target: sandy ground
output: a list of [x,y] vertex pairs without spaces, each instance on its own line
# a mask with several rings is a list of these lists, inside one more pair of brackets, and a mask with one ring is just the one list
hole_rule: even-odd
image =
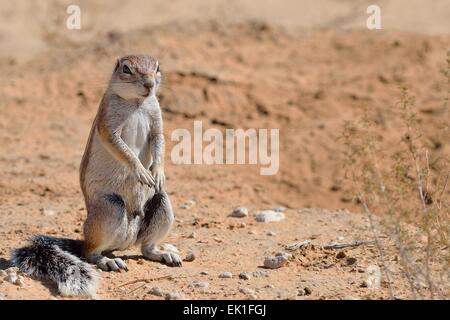
[[[137,52],[149,53],[161,59],[164,81],[160,94],[166,133],[166,188],[174,204],[176,221],[167,242],[176,245],[184,258],[190,250],[197,256],[193,262],[185,262],[182,268],[172,268],[142,259],[137,249],[124,252],[130,271],[126,273],[102,273],[98,297],[108,299],[161,299],[150,293],[153,286],[193,299],[254,298],[251,293],[241,293],[240,288],[252,289],[257,298],[278,299],[381,299],[389,296],[385,278],[380,289],[363,288],[360,284],[368,277],[367,267],[380,264],[376,247],[368,246],[342,250],[321,250],[320,244],[372,239],[367,222],[350,201],[348,187],[343,180],[342,145],[338,138],[345,120],[356,119],[365,104],[378,111],[380,139],[391,149],[398,145],[400,123],[390,117],[392,107],[399,99],[398,83],[405,83],[415,95],[421,121],[427,124],[425,133],[436,145],[432,157],[449,153],[448,139],[437,134],[437,127],[445,120],[442,106],[447,88],[442,72],[450,44],[448,19],[439,18],[450,10],[447,1],[437,1],[435,6],[413,11],[422,23],[408,24],[411,13],[390,30],[371,32],[359,29],[356,18],[350,18],[351,0],[340,6],[324,0],[320,17],[300,10],[300,14],[311,19],[308,23],[270,8],[255,6],[253,1],[219,3],[199,19],[200,1],[179,2],[179,9],[185,19],[177,19],[174,9],[159,1],[141,10],[134,9],[137,2],[124,2],[122,10],[112,10],[109,17],[100,2],[80,2],[87,18],[85,31],[74,34],[58,26],[64,23],[64,1],[49,1],[42,6],[19,0],[17,12],[3,2],[0,13],[11,21],[0,26],[1,59],[0,124],[0,261],[4,269],[11,249],[24,244],[29,236],[38,233],[80,238],[86,212],[78,182],[78,168],[93,118],[117,56]],[[280,172],[274,176],[259,176],[259,166],[238,165],[218,166],[177,166],[170,162],[170,133],[178,127],[192,130],[193,120],[202,120],[205,128],[280,128]],[[0,299],[45,299],[58,297],[53,285],[26,278],[24,287],[0,282]],[[286,244],[310,239],[313,245],[295,251],[286,266],[276,270],[261,269],[265,256],[286,250]],[[391,243],[383,237],[389,264],[395,275],[393,286],[397,297],[409,298],[409,292]],[[261,224],[253,219],[257,210],[286,206],[286,220]],[[250,216],[240,219],[228,216],[235,206],[247,206]],[[238,277],[240,272],[266,271],[268,275],[244,280]],[[157,8],[159,14],[150,19],[142,13]],[[233,272],[233,279],[221,279],[218,275],[225,271]],[[195,287],[193,281],[208,281],[208,288]],[[186,210],[180,207],[191,198],[196,204]],[[314,13],[312,1],[303,3]],[[349,17],[347,22],[339,22],[340,15]],[[307,286],[312,293],[300,295]],[[387,8],[396,8],[391,2],[386,2]],[[221,22],[212,21],[221,14]],[[288,0],[285,8],[295,5]],[[249,21],[258,18],[266,22]],[[404,32],[419,31],[427,34]]]

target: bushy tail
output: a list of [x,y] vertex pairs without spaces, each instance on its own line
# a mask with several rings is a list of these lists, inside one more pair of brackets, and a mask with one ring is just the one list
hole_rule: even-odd
[[56,282],[59,290],[62,295],[79,295],[95,297],[98,277],[97,271],[89,264],[81,260],[82,255],[83,241],[79,240],[75,240],[38,235],[33,237],[30,241],[30,245],[13,250],[11,256],[11,261],[14,266],[18,267],[20,271],[42,279],[49,279]]

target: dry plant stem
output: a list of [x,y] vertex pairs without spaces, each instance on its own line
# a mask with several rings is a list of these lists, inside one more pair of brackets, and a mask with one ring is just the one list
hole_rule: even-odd
[[357,247],[357,246],[374,244],[377,242],[373,240],[372,241],[368,241],[356,240],[356,241],[349,243],[332,244],[324,245],[321,247],[324,249],[340,249],[352,247]]
[[395,299],[395,297],[391,282],[391,277],[390,272],[385,262],[384,253],[383,249],[379,240],[379,237],[375,228],[372,217],[372,213],[369,209],[362,195],[359,195],[358,197],[362,204],[365,212],[367,214],[369,221],[370,228],[374,236],[374,241],[376,245],[380,255],[380,260],[382,267],[384,273],[388,284],[390,299]]
[[426,233],[425,271],[426,270],[425,276],[429,289],[431,298],[434,299],[434,287],[430,275],[430,263],[431,241],[430,221],[429,212],[425,199],[423,175],[423,171],[425,171],[425,181],[428,182],[429,170],[428,150],[425,150],[425,154],[427,166],[426,169],[422,170],[419,164],[419,155],[417,145],[416,145],[412,135],[412,128],[413,122],[412,120],[414,115],[410,108],[409,98],[407,90],[405,88],[403,94],[403,107],[406,115],[405,119],[405,123],[407,127],[407,133],[410,138],[408,141],[408,150],[415,167],[417,189],[419,193],[424,222]]
[[123,284],[117,287],[120,288],[129,285],[138,283],[140,282],[149,283],[156,280],[169,279],[173,278],[173,276],[169,275],[165,276],[164,276],[148,279],[137,279]]

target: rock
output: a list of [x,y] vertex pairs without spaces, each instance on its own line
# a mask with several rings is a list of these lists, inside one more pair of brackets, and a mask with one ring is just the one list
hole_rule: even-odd
[[9,274],[13,274],[11,273],[17,274],[19,271],[17,267],[11,267],[7,269],[6,268],[6,273]]
[[197,237],[197,236],[196,232],[193,232],[187,237],[193,239]]
[[352,265],[356,263],[357,259],[352,257],[347,257],[346,262],[347,265]]
[[196,258],[194,253],[193,252],[189,252],[186,256],[184,260],[184,261],[191,262],[195,260],[195,258]]
[[264,277],[268,277],[268,272],[264,270],[257,270],[252,273],[252,275],[253,277],[258,278]]
[[252,300],[256,300],[258,298],[254,290],[247,288],[240,288],[239,291],[244,294],[250,299]]
[[192,199],[187,200],[185,203],[184,203],[181,205],[180,206],[181,209],[188,209],[194,206],[197,203]]
[[231,272],[222,272],[219,274],[219,278],[224,278],[222,279],[228,278],[232,278],[233,276]]
[[312,242],[309,240],[304,240],[306,241],[294,242],[289,244],[285,246],[286,250],[293,251],[294,251],[306,246]]
[[338,241],[343,241],[345,238],[343,236],[339,236],[335,239]]
[[161,247],[162,250],[174,253],[177,253],[178,255],[179,252],[176,246],[172,244],[168,244],[168,243],[166,244],[162,244]]
[[302,288],[298,290],[297,294],[298,296],[302,296],[306,295],[306,293],[304,289]]
[[269,256],[264,259],[264,266],[267,268],[272,269],[276,269],[281,267],[287,263],[288,259],[286,256],[280,255],[278,256]]
[[24,278],[22,276],[18,276],[18,277],[14,284],[15,284],[21,287],[25,287],[25,285]]
[[251,289],[247,288],[243,288],[245,287],[241,288],[240,287],[239,291],[244,294],[249,295],[255,294],[255,291]]
[[267,232],[267,235],[270,236],[274,236],[277,234],[275,232],[271,231]]
[[173,292],[166,293],[165,298],[167,300],[183,300],[183,298],[181,294],[177,291],[171,291]]
[[41,209],[41,210],[43,214],[43,215],[48,216],[53,216],[57,213],[52,209],[44,208],[45,209]]
[[285,215],[281,212],[277,212],[272,210],[264,210],[257,213],[255,219],[259,222],[277,222],[282,220],[285,219]]
[[164,296],[165,294],[163,290],[159,287],[152,287],[149,291],[148,293],[156,296]]
[[248,216],[248,209],[245,207],[236,207],[238,208],[234,208],[231,214],[232,217],[235,217],[240,218]]
[[308,287],[306,287],[303,289],[305,293],[305,295],[310,295],[312,292],[312,290]]
[[247,272],[243,272],[239,274],[239,278],[245,280],[249,280],[251,278],[251,274]]
[[276,256],[282,256],[289,260],[290,259],[294,256],[293,255],[289,253],[281,252],[279,252],[274,255]]
[[285,207],[281,206],[273,208],[272,209],[273,211],[278,212],[283,212],[287,209]]
[[381,287],[381,272],[380,268],[376,265],[370,265],[366,270],[368,277],[362,282],[361,287],[369,288],[373,289],[377,289]]
[[249,234],[253,235],[257,235],[258,233],[254,230],[252,230],[248,232]]
[[275,287],[275,286],[271,284],[268,284],[263,287],[269,289],[274,289]]
[[341,259],[346,257],[346,256],[345,252],[341,251],[337,253],[336,256],[337,259]]
[[4,279],[4,280],[13,284],[15,284],[18,279],[16,273],[9,273]]
[[210,286],[209,282],[203,281],[193,281],[190,286],[192,287],[203,288],[208,288]]
[[210,274],[206,271],[203,271],[199,273],[202,275],[206,275]]

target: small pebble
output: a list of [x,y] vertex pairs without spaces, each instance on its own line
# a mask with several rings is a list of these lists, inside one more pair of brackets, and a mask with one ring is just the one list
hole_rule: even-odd
[[6,268],[6,273],[9,274],[13,274],[11,273],[17,274],[19,271],[17,267],[11,267],[7,269]]
[[274,289],[275,287],[275,286],[271,284],[267,284],[267,286],[266,284],[264,288],[270,289]]
[[17,280],[16,279],[15,284],[21,287],[25,287],[25,283],[23,277],[19,276]]
[[356,263],[357,259],[352,257],[348,257],[346,260],[346,264],[348,265],[352,265]]
[[42,209],[42,213],[46,216],[53,216],[57,213],[54,210],[50,209]]
[[184,260],[184,261],[191,262],[195,260],[195,258],[196,258],[194,253],[193,252],[189,252],[186,256]]
[[282,220],[285,219],[285,215],[281,212],[277,212],[272,210],[264,210],[257,213],[255,219],[259,222],[277,222]]
[[201,271],[200,274],[203,275],[207,275],[210,274],[206,271]]
[[225,278],[223,279],[228,278],[232,278],[233,276],[231,272],[222,272],[219,274],[219,278]]
[[251,278],[251,274],[247,272],[243,272],[239,274],[239,278],[241,279],[248,280]]
[[248,216],[248,209],[245,207],[236,207],[238,208],[234,208],[231,214],[232,217],[235,217],[240,218]]
[[149,291],[148,293],[156,296],[164,296],[164,291],[159,287],[152,287]]
[[15,284],[18,279],[16,274],[14,273],[9,273],[4,279],[4,280],[13,284]]
[[264,277],[268,277],[268,272],[264,270],[257,270],[252,273],[253,277],[258,278]]
[[312,291],[309,287],[305,287],[304,289],[305,295],[309,295],[313,292]]
[[255,291],[251,289],[247,288],[240,288],[239,291],[244,294],[249,295],[255,294]]
[[197,237],[197,236],[196,232],[192,232],[188,237],[188,238],[193,239]]
[[170,292],[165,295],[165,299],[168,300],[181,300],[183,299],[182,295],[178,292],[176,291],[172,291],[174,292]]
[[208,288],[210,286],[209,282],[203,281],[193,281],[191,284],[192,287],[203,288]]
[[181,209],[188,209],[195,205],[195,201],[192,199],[187,200],[185,203],[184,203],[181,205],[180,206]]
[[277,207],[276,207],[272,209],[273,211],[278,212],[283,212],[287,209],[285,207],[281,206]]
[[278,255],[280,256],[269,256],[264,259],[264,266],[267,268],[272,269],[276,269],[281,267],[286,264],[286,263],[288,260],[288,258],[282,255]]
[[380,268],[376,265],[371,265],[366,270],[367,274],[367,278],[365,279],[361,285],[361,287],[364,287],[373,289],[377,289],[381,287],[381,272]]
[[274,236],[277,234],[275,232],[271,231],[267,232],[267,235],[270,236]]
[[337,253],[336,256],[337,259],[341,259],[346,257],[346,256],[345,252],[341,251]]

